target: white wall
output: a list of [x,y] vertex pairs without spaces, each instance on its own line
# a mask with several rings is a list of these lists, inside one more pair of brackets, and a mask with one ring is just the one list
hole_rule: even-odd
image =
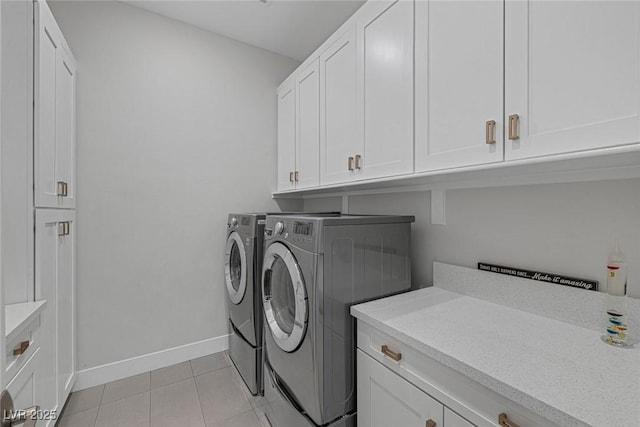
[[295,61],[117,2],[55,2],[50,5],[79,63],[77,87],[77,189],[78,233],[77,286],[78,366],[80,370],[227,334],[222,264],[227,214],[232,211],[256,211],[277,208],[269,196],[275,185],[276,107],[275,87],[299,64]]
[[[447,192],[446,225],[430,225],[430,202],[428,193],[410,193],[387,195],[351,197],[349,201],[350,213],[410,214],[417,216],[413,227],[413,286],[420,287],[432,285],[432,264],[433,260],[475,268],[478,261],[514,266],[599,280],[601,284],[606,283],[605,267],[610,246],[617,236],[629,263],[628,294],[640,299],[640,179],[629,180],[464,190],[455,190]],[[340,208],[340,199],[307,199],[303,207],[310,210]]]

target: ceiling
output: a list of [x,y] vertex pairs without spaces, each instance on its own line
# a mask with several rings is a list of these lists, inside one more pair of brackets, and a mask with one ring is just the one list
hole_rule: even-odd
[[267,0],[267,4],[259,0],[124,0],[125,3],[181,21],[209,31],[302,61],[307,57],[363,4],[365,0]]

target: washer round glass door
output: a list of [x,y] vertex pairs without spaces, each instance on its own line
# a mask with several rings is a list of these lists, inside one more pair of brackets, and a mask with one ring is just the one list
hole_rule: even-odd
[[232,303],[239,304],[242,300],[246,291],[247,271],[247,262],[245,249],[240,235],[234,231],[228,236],[225,253],[225,279],[228,296]]
[[294,256],[286,246],[280,243],[274,243],[269,246],[264,255],[262,280],[263,286],[263,302],[266,320],[276,344],[283,350],[287,352],[292,352],[297,349],[303,340],[307,325],[308,313],[307,295],[303,278],[298,264]]

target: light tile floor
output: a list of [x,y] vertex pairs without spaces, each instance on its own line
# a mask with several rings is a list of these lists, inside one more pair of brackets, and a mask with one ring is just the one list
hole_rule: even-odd
[[252,396],[230,361],[226,351],[186,362],[72,393],[56,427],[270,427],[265,415],[268,405],[264,397]]

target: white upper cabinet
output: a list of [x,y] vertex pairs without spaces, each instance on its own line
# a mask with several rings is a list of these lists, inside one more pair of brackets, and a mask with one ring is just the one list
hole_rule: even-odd
[[277,94],[278,102],[278,169],[277,184],[279,192],[299,188],[318,187],[320,177],[319,167],[320,141],[320,107],[319,103],[320,91],[319,63],[317,59],[293,75],[279,86]]
[[295,168],[296,120],[295,112],[296,108],[295,85],[294,79],[290,78],[279,87],[277,94],[277,129],[278,135],[277,158],[278,165],[277,186],[279,191],[289,190],[295,188],[294,174]]
[[513,135],[507,135],[505,154],[507,160],[550,155],[639,142],[640,118],[639,114],[640,92],[640,55],[639,34],[640,18],[638,1],[600,1],[506,1],[505,98],[505,120]]
[[299,72],[296,77],[296,134],[294,179],[296,188],[314,187],[319,185],[320,110],[319,67],[319,61],[315,60],[310,65]]
[[415,167],[417,172],[503,161],[503,33],[503,0],[456,1],[438,0],[416,1],[416,107]]
[[494,168],[498,162],[507,166],[511,160],[539,158],[533,162],[546,162],[561,154],[604,156],[613,150],[593,150],[635,144],[629,150],[640,150],[640,0],[547,1],[541,0],[369,0],[278,89],[279,131],[279,153],[278,191],[312,188],[397,177],[401,179],[418,172],[423,179],[467,167]]
[[405,174],[413,172],[413,111],[414,6],[413,1],[398,0],[396,1],[372,1],[365,3],[356,15],[357,47],[357,78],[358,90],[357,99],[360,104],[358,126],[363,129],[364,145],[364,152],[356,154],[355,169],[362,171],[362,178],[373,178]]
[[35,66],[36,73],[35,98],[34,172],[35,182],[35,207],[75,208],[75,95],[76,63],[52,14],[45,2],[35,2],[36,7]]
[[363,139],[356,126],[357,111],[356,84],[357,80],[356,67],[356,41],[354,25],[350,25],[342,35],[327,48],[320,56],[320,120],[321,126],[320,135],[321,139],[320,148],[320,183],[324,185],[345,182],[351,180],[355,175],[355,154],[363,152]]

